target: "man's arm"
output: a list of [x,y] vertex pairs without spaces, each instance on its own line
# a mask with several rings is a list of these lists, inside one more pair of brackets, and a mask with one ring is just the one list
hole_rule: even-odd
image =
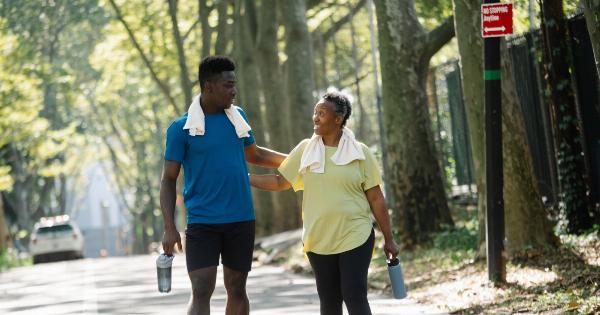
[[269,191],[280,191],[290,189],[292,186],[283,176],[279,175],[271,174],[259,175],[253,174],[249,174],[249,177],[251,186],[261,189]]
[[160,189],[160,204],[164,222],[163,247],[164,254],[172,255],[175,244],[177,243],[180,250],[182,250],[181,238],[175,224],[174,218],[176,199],[176,182],[180,171],[181,165],[179,162],[165,160],[164,163],[163,172]]
[[277,168],[283,161],[287,156],[287,155],[276,151],[258,146],[254,143],[245,147],[245,158],[247,162],[261,167],[270,168]]

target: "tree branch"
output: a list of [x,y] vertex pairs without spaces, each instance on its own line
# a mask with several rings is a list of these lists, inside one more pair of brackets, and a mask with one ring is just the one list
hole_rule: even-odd
[[179,109],[175,100],[170,93],[169,87],[162,81],[160,80],[151,63],[142,49],[129,26],[125,20],[120,10],[114,0],[109,0],[111,5],[115,12],[117,18],[122,24],[126,30],[131,41],[134,46],[140,55],[145,65],[150,72],[152,78],[158,86],[162,93],[164,94],[168,101],[173,107],[177,113],[181,113]]
[[191,32],[196,26],[199,22],[199,19],[197,19],[185,33],[182,38],[182,41],[185,42],[187,38],[190,34]]
[[323,1],[321,0],[307,0],[306,3],[306,5],[307,11],[318,5]]
[[[355,14],[365,5],[366,1],[367,0],[360,0],[344,17],[334,23],[327,31],[323,32],[323,40],[324,42],[328,40],[334,35],[351,19],[352,19]],[[316,32],[319,28],[318,26],[314,32]]]
[[436,28],[425,35],[426,44],[425,47],[425,51],[422,58],[422,62],[429,62],[432,56],[436,53],[455,36],[454,17],[450,16],[441,24]]
[[177,54],[178,58],[178,62],[180,69],[180,80],[181,88],[184,94],[185,100],[185,104],[191,104],[192,100],[192,96],[190,83],[188,71],[182,37],[180,35],[177,17],[177,0],[169,0],[168,3],[169,12],[172,24],[172,29],[174,40],[176,44]]

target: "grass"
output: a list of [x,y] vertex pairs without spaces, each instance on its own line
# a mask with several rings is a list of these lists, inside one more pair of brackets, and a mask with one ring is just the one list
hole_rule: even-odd
[[10,249],[8,250],[0,251],[0,272],[10,268],[23,266],[32,265],[33,261],[30,257],[23,258],[18,256],[18,255]]
[[[476,259],[478,242],[478,225],[474,214],[462,208],[453,209],[456,223],[454,227],[448,228],[434,236],[429,244],[410,251],[401,252],[402,265],[409,297],[421,303],[437,306],[440,312],[448,312],[452,314],[512,314],[516,313],[543,314],[600,314],[600,239],[597,229],[583,236],[561,235],[561,246],[557,249],[542,251],[527,250],[514,257],[507,264],[507,283],[499,286],[494,286],[488,281],[486,259]],[[391,292],[386,265],[382,250],[383,242],[379,232],[369,275],[370,290],[391,296]],[[302,248],[299,244],[282,253],[276,262],[295,272],[310,274],[310,266],[302,254]]]

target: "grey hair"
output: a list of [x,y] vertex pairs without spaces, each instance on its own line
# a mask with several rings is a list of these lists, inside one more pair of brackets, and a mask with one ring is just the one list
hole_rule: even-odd
[[351,103],[348,97],[344,93],[337,91],[328,92],[324,94],[322,98],[327,101],[335,105],[335,111],[336,115],[343,117],[343,121],[341,127],[345,126],[348,118],[350,117],[352,110]]

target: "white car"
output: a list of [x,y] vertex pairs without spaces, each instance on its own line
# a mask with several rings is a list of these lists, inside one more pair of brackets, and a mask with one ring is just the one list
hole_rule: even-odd
[[29,249],[32,256],[34,264],[50,261],[59,260],[83,258],[84,246],[84,241],[82,233],[74,222],[70,220],[68,215],[61,215],[59,216],[41,218],[39,222],[35,224],[30,240]]

